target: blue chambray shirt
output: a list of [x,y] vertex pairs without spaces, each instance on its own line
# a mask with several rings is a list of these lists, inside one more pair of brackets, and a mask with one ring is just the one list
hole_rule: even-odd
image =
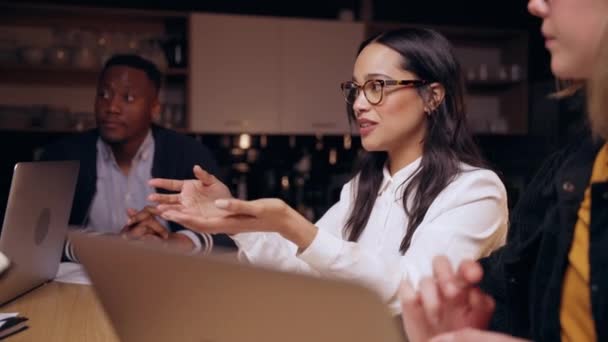
[[[120,170],[110,146],[99,137],[97,141],[97,169],[96,192],[90,209],[87,229],[104,233],[119,233],[126,223],[127,219],[127,208],[132,208],[138,211],[148,205],[155,205],[147,200],[148,195],[155,192],[155,189],[147,184],[151,174],[155,146],[151,131],[147,135],[132,161],[130,172],[127,176]],[[167,221],[158,219],[164,226],[168,227]]]

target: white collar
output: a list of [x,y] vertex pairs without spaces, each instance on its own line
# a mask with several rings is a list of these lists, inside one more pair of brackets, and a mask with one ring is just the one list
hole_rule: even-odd
[[[380,187],[378,191],[378,195],[382,194],[391,184],[401,185],[410,178],[418,168],[420,164],[422,157],[419,157],[401,169],[391,176],[386,162],[383,168],[383,179]],[[397,190],[395,188],[393,191]]]

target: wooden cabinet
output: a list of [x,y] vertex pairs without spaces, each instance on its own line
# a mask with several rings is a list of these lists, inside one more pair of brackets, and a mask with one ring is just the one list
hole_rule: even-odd
[[339,88],[340,82],[350,79],[357,48],[364,36],[364,24],[327,21],[204,14],[193,14],[190,19],[190,41],[191,61],[190,87],[191,129],[197,132],[230,133],[341,134],[349,131],[345,110],[345,103]]
[[[363,23],[352,22],[199,14],[191,16],[190,30],[192,58],[190,87],[193,91],[190,98],[192,130],[199,132],[232,133],[327,134],[343,134],[351,132],[346,115],[346,106],[339,89],[340,82],[350,79],[358,46],[365,37],[390,29],[415,25],[384,23]],[[527,33],[516,30],[487,30],[460,28],[433,27],[448,38],[453,44],[467,82],[466,98],[468,119],[473,132],[487,134],[526,134],[528,105],[527,66]]]
[[191,122],[189,129],[195,132],[228,133],[280,133],[279,116],[281,71],[280,44],[280,21],[272,18],[205,14],[191,14],[190,19],[190,88],[189,103]]
[[331,21],[297,20],[282,20],[281,56],[283,60],[281,74],[281,131],[287,134],[344,134],[350,132],[346,111],[346,105],[340,89],[340,83],[352,78],[353,67],[358,47],[364,37],[364,27],[363,23]]

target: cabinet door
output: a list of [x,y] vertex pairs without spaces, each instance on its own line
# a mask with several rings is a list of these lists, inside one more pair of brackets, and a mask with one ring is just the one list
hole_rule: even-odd
[[190,16],[190,92],[189,97],[190,129],[195,132],[224,133],[277,133],[279,128],[278,114],[280,78],[279,41],[279,21],[270,18],[208,14],[197,13]]
[[283,133],[302,134],[341,134],[350,132],[346,113],[346,105],[340,89],[340,83],[351,79],[358,46],[364,38],[364,27],[361,23],[313,20],[281,19],[281,54],[282,58],[281,81],[281,124]]

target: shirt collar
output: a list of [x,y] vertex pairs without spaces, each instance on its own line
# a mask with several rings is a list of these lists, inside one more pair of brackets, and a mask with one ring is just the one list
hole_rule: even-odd
[[[143,142],[140,146],[134,158],[135,161],[143,160],[144,161],[148,160],[148,158],[151,158],[153,146],[153,138],[151,130],[149,130]],[[97,146],[104,161],[109,162],[115,159],[110,145],[105,142],[99,137],[97,142]]]
[[383,179],[380,187],[378,193],[378,195],[382,194],[390,185],[394,184],[397,186],[392,190],[394,191],[402,184],[412,176],[417,169],[420,164],[422,156],[418,158],[398,171],[393,175],[391,176],[386,162],[383,168]]

